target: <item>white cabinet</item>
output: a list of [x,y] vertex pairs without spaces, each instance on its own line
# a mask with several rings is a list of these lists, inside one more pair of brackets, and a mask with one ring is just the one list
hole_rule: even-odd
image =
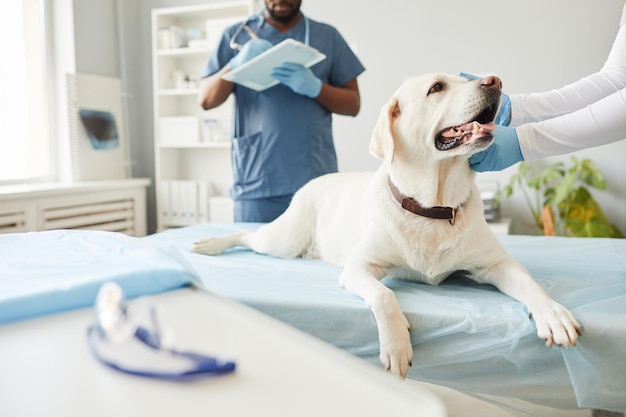
[[230,143],[233,105],[232,98],[218,108],[207,111],[202,110],[197,101],[199,77],[224,28],[254,13],[256,0],[246,0],[193,6],[153,9],[152,14],[152,41],[154,124],[155,144],[155,169],[157,220],[157,230],[209,221],[227,221],[232,218],[232,203],[226,196],[232,183],[232,175],[230,161]]

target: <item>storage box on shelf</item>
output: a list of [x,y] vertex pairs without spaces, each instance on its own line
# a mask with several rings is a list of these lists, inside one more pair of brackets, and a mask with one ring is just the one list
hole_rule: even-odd
[[[157,215],[157,228],[161,230],[166,228],[208,221],[232,221],[232,204],[226,196],[232,183],[230,160],[230,134],[233,104],[231,99],[214,110],[203,111],[197,102],[198,80],[213,49],[217,44],[224,28],[251,15],[255,10],[255,0],[245,0],[192,6],[153,9],[152,14],[153,87],[155,146],[155,172]],[[209,206],[218,207],[209,212]]]

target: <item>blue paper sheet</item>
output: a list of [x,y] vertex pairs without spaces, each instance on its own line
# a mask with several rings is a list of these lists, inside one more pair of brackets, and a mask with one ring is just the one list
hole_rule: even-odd
[[[479,285],[466,278],[452,277],[438,287],[398,280],[385,280],[386,285],[393,289],[410,324],[414,355],[409,377],[451,387],[498,402],[500,397],[521,399],[516,411],[535,405],[534,415],[550,415],[550,409],[592,408],[620,411],[626,408],[626,240],[523,236],[502,236],[501,241],[510,254],[526,266],[538,282],[559,302],[570,308],[584,328],[576,349],[546,348],[543,341],[536,336],[535,326],[523,305],[488,285]],[[317,260],[275,258],[236,248],[216,258],[189,252],[194,240],[258,227],[253,224],[218,225],[208,224],[166,231],[146,238],[153,241],[174,242],[200,275],[204,287],[213,292],[236,299],[378,365],[378,335],[374,318],[361,299],[338,286],[338,279],[341,269]]]
[[[626,240],[519,236],[503,236],[501,240],[506,249],[527,268],[552,297],[572,310],[583,327],[583,335],[574,349],[548,348],[537,338],[534,324],[523,305],[487,285],[479,285],[463,277],[452,277],[438,287],[399,280],[384,280],[395,293],[410,323],[414,355],[409,377],[450,387],[506,405],[519,415],[553,415],[553,409],[594,408],[621,412],[626,407]],[[195,283],[215,293],[238,300],[378,365],[378,333],[373,316],[360,298],[338,286],[338,279],[341,269],[318,260],[280,259],[241,249],[231,250],[222,256],[212,257],[189,252],[193,242],[198,239],[258,227],[254,224],[207,224],[165,231],[142,239],[114,233],[89,231],[63,231],[0,235],[0,323],[93,305],[97,290],[103,281],[115,280],[129,297],[160,292]]]
[[0,235],[0,324],[26,318],[55,313],[72,309],[92,306],[101,283],[110,280],[119,283],[128,298],[167,291],[187,285],[197,280],[194,270],[177,249],[168,243],[150,242],[117,233],[94,231],[50,231]]

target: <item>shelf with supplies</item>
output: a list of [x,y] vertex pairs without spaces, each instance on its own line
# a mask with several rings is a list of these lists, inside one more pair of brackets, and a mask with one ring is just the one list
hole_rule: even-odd
[[497,201],[497,197],[500,191],[500,185],[498,181],[492,180],[478,180],[477,184],[483,204],[484,216],[491,231],[496,235],[507,235],[511,233],[512,219],[501,216],[499,205]]
[[255,12],[256,0],[238,0],[226,2],[152,9],[153,112],[155,155],[155,177],[157,220],[157,230],[205,222],[232,222],[232,202],[228,195],[232,182],[230,147],[233,102],[231,98],[217,108],[205,111],[198,105],[199,79],[213,50],[217,45],[224,29],[228,26],[243,20]]
[[162,180],[160,184],[160,191],[162,195],[162,211],[163,221],[170,227],[186,226],[209,221],[223,223],[233,222],[233,207],[232,200],[226,196],[216,193],[213,182],[207,181],[181,180]]
[[228,128],[230,121],[223,114],[216,117],[176,116],[168,116],[160,117],[157,126],[159,133],[159,140],[158,145],[161,147],[214,147],[214,145],[226,145],[230,143],[230,132]]

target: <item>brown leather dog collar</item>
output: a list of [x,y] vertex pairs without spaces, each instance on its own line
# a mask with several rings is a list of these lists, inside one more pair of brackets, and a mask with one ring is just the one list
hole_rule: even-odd
[[415,200],[402,194],[393,183],[389,177],[388,181],[391,192],[397,201],[401,204],[402,208],[414,214],[429,218],[436,219],[449,220],[450,224],[454,225],[456,216],[457,208],[445,207],[438,206],[432,207],[423,207]]

